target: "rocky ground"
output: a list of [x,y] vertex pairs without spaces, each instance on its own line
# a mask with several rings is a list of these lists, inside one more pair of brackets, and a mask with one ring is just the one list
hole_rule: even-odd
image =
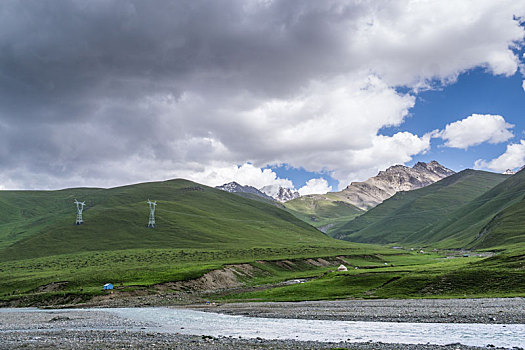
[[370,300],[311,301],[307,302],[289,303],[268,302],[264,303],[238,303],[224,304],[211,307],[204,305],[194,305],[189,307],[199,310],[254,317],[285,318],[330,320],[359,321],[410,322],[469,323],[486,323],[519,324],[525,323],[525,298],[486,298],[484,299],[440,299]]
[[385,350],[397,349],[416,350],[432,350],[436,349],[445,350],[488,349],[479,347],[470,347],[457,344],[452,344],[443,346],[429,345],[418,345],[371,343],[329,343],[290,341],[274,341],[254,339],[244,339],[219,337],[218,338],[198,336],[176,335],[147,332],[134,332],[125,330],[119,331],[65,331],[2,334],[2,341],[0,345],[0,349],[26,349],[30,348],[49,349],[122,349],[126,348],[139,349],[237,349],[303,349],[307,350],[320,349],[342,349]]

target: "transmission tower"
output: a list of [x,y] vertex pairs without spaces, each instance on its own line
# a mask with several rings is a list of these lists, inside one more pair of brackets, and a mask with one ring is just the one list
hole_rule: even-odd
[[150,213],[148,225],[147,227],[150,228],[155,228],[155,221],[154,212],[155,214],[156,201],[153,202],[148,199],[147,203],[148,203],[150,211]]
[[76,225],[79,225],[83,223],[82,215],[83,209],[85,205],[85,202],[80,202],[75,199],[75,203],[77,207],[77,210]]

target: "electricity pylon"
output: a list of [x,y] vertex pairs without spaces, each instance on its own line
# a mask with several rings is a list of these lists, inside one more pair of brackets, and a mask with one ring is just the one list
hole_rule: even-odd
[[150,228],[155,228],[155,221],[154,212],[155,214],[156,201],[153,202],[148,199],[147,203],[148,203],[150,211],[150,213],[148,225],[147,227]]
[[82,213],[85,205],[85,202],[80,202],[75,199],[75,203],[77,207],[77,212],[76,223],[74,224],[79,225],[83,223]]

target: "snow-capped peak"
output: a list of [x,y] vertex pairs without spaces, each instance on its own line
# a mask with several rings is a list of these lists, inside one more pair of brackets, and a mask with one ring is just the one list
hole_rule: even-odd
[[273,200],[273,198],[260,191],[254,187],[250,186],[243,186],[236,182],[232,182],[219,186],[215,188],[228,192],[233,193],[251,193],[270,200]]
[[262,187],[260,190],[267,195],[281,202],[284,202],[300,197],[300,195],[295,189],[285,188],[279,185],[275,184]]

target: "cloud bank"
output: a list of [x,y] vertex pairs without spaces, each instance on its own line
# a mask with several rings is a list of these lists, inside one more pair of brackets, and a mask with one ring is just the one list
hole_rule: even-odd
[[[525,1],[319,1],[154,1],[5,1],[0,2],[0,184],[5,188],[58,188],[77,185],[108,186],[150,180],[183,177],[213,185],[233,180],[257,186],[268,181],[288,183],[260,167],[284,163],[316,172],[327,171],[344,187],[351,180],[364,178],[393,163],[403,163],[429,149],[431,136],[400,131],[392,136],[381,135],[381,128],[402,125],[415,103],[416,91],[454,82],[460,73],[481,66],[494,75],[513,75],[520,64],[514,51],[525,35],[516,17],[525,15]],[[504,132],[488,137],[489,142],[509,136]],[[451,147],[467,145],[447,137]],[[396,87],[409,87],[403,92]]]

